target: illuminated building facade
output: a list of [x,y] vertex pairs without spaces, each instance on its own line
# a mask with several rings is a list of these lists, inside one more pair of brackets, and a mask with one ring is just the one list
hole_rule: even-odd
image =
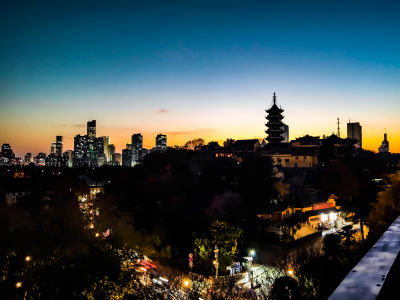
[[10,165],[13,158],[14,160],[15,156],[15,155],[9,144],[3,144],[2,147],[0,155],[0,165]]
[[[133,134],[131,138],[132,159],[132,166],[138,164],[142,157],[143,142],[143,138],[142,134],[138,133],[137,134]],[[165,147],[166,145],[166,135],[165,137]]]
[[80,136],[82,135],[76,135],[74,138],[74,167],[79,167],[87,165],[89,165],[89,143],[88,136],[86,135]]
[[95,149],[96,129],[96,120],[92,120],[87,122],[87,130],[88,144],[89,164],[91,166],[97,165],[96,164],[96,156]]
[[156,137],[156,150],[161,151],[165,151],[167,148],[167,136],[163,134],[158,134]]
[[32,161],[33,163],[33,158],[31,153],[27,153],[24,158],[24,161],[25,165],[29,165]]
[[128,149],[123,149],[122,152],[122,166],[129,167],[133,166],[132,165],[132,150]]

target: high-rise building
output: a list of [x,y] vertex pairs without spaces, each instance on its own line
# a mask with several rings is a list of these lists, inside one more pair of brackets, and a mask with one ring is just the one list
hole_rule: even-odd
[[156,137],[156,150],[161,151],[165,151],[167,148],[167,136],[163,134],[158,134]]
[[95,161],[95,166],[101,166],[106,162],[106,158],[104,148],[104,137],[97,137],[99,138],[95,138],[94,143]]
[[265,124],[267,128],[266,133],[268,135],[266,139],[267,140],[269,144],[276,145],[280,144],[285,138],[284,135],[284,125],[282,121],[283,117],[282,113],[283,113],[284,110],[276,105],[276,94],[274,91],[273,98],[273,105],[267,110],[266,111],[267,114],[266,119],[269,121]]
[[[132,164],[134,167],[137,163],[138,164],[142,157],[143,142],[143,138],[142,134],[138,133],[137,134],[133,134],[131,138],[132,156]],[[166,135],[165,137],[165,148],[166,146]]]
[[357,140],[357,143],[355,144],[356,148],[362,148],[362,127],[359,122],[350,122],[348,123],[347,124],[347,138],[349,138]]
[[78,167],[91,164],[90,163],[89,154],[89,140],[87,135],[76,135],[74,138],[74,167]]
[[74,153],[72,150],[67,150],[67,151],[63,153],[63,160],[62,165],[69,168],[73,167],[73,163]]
[[63,137],[61,136],[56,136],[55,149],[55,154],[60,157],[62,156],[63,150]]
[[15,155],[9,144],[3,144],[2,147],[0,155],[0,165],[10,165],[11,160],[15,158]]
[[104,153],[106,158],[106,162],[112,161],[111,160],[111,156],[110,156],[108,151],[108,147],[110,144],[110,140],[109,136],[103,136],[104,146],[103,145],[104,149]]
[[37,166],[45,166],[46,162],[46,158],[47,158],[45,153],[41,152],[40,153],[39,152],[35,158],[34,157],[34,161],[36,165]]
[[31,153],[27,153],[24,158],[24,161],[25,165],[29,165],[32,161],[33,163],[33,158]]
[[89,161],[89,165],[92,166],[96,165],[96,157],[95,148],[96,128],[96,120],[92,120],[87,122],[87,129],[88,143]]
[[56,142],[52,142],[51,145],[50,154],[55,154],[56,150]]
[[114,153],[112,156],[112,161],[113,165],[117,165],[115,166],[121,165],[122,161],[122,157],[120,153]]
[[128,149],[123,149],[122,152],[122,165],[127,167],[131,167],[132,165],[132,150]]
[[383,140],[381,145],[378,150],[380,154],[381,153],[388,153],[389,151],[389,141],[387,139],[387,133],[384,133],[384,140]]
[[108,152],[110,159],[110,161],[113,161],[113,156],[115,153],[115,145],[113,144],[109,144],[108,147]]

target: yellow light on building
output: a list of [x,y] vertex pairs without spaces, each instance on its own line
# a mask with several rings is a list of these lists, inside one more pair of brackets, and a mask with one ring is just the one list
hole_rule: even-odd
[[188,279],[184,279],[183,284],[185,287],[189,287],[190,283],[190,280]]

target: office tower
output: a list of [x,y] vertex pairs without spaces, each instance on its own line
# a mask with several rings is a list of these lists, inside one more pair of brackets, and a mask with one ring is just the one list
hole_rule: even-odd
[[56,152],[56,142],[52,142],[51,145],[50,154],[55,154]]
[[350,122],[348,123],[347,124],[347,138],[349,138],[357,140],[357,143],[355,144],[356,148],[362,148],[362,127],[359,122]]
[[132,144],[130,143],[126,143],[126,149],[132,150]]
[[283,125],[284,127],[283,121],[282,123],[283,116],[282,114],[284,110],[276,105],[276,94],[274,91],[273,98],[273,105],[267,110],[266,111],[267,115],[266,118],[268,122],[265,124],[267,128],[268,129],[264,132],[268,135],[266,139],[270,145],[271,144],[276,145],[281,143],[285,138],[283,135],[284,133]]
[[45,153],[40,152],[34,159],[35,164],[38,166],[45,166],[46,162],[46,158],[47,158]]
[[24,161],[25,165],[29,165],[32,161],[33,163],[33,158],[31,153],[27,153],[24,158]]
[[389,143],[387,139],[387,133],[384,133],[384,140],[383,140],[381,145],[378,150],[380,154],[381,153],[388,153],[389,151]]
[[165,151],[167,148],[167,136],[163,134],[158,134],[156,137],[156,150],[161,151]]
[[104,146],[104,152],[106,160],[106,162],[112,161],[111,160],[111,156],[110,156],[108,151],[108,147],[110,144],[110,140],[109,136],[104,136],[102,137],[104,142],[103,148]]
[[104,137],[99,137],[94,139],[94,143],[95,161],[95,165],[98,166],[102,166],[106,161],[106,157],[104,153]]
[[74,166],[77,167],[83,166],[85,165],[89,165],[89,140],[87,135],[76,135],[74,138]]
[[[133,134],[131,138],[132,158],[132,164],[134,167],[137,163],[138,164],[142,157],[143,141],[143,136],[139,133],[135,134]],[[165,147],[166,145],[166,136],[165,138]]]
[[282,136],[285,138],[281,141],[284,143],[289,143],[289,126],[285,124],[282,126],[283,132]]
[[73,162],[74,152],[71,150],[67,150],[67,151],[63,153],[63,156],[62,165],[69,168],[73,167]]
[[131,167],[132,165],[132,150],[128,149],[123,149],[122,152],[122,165],[127,167]]
[[55,154],[60,157],[62,156],[63,150],[63,137],[61,136],[56,136],[55,149]]
[[114,144],[110,144],[109,146],[108,144],[108,152],[110,159],[110,161],[113,161],[113,156],[115,153],[115,148]]
[[95,145],[96,131],[96,120],[92,120],[87,122],[87,130],[88,142],[89,160],[89,164],[90,166],[94,166],[96,163]]
[[3,144],[2,146],[0,158],[0,165],[10,165],[11,160],[15,158],[15,155],[9,144]]
[[120,165],[121,165],[122,159],[121,154],[119,153],[114,153],[112,156],[112,161],[113,165],[117,166]]

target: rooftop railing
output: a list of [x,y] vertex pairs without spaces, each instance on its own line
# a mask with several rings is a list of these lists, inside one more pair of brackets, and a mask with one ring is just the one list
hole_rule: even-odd
[[[387,276],[393,265],[400,251],[400,215],[390,226],[376,243],[350,272],[336,289],[330,297],[329,300],[339,300],[362,299],[368,300],[377,298],[385,284]],[[400,293],[397,294],[400,300]],[[392,269],[391,276],[392,276],[393,271]]]

